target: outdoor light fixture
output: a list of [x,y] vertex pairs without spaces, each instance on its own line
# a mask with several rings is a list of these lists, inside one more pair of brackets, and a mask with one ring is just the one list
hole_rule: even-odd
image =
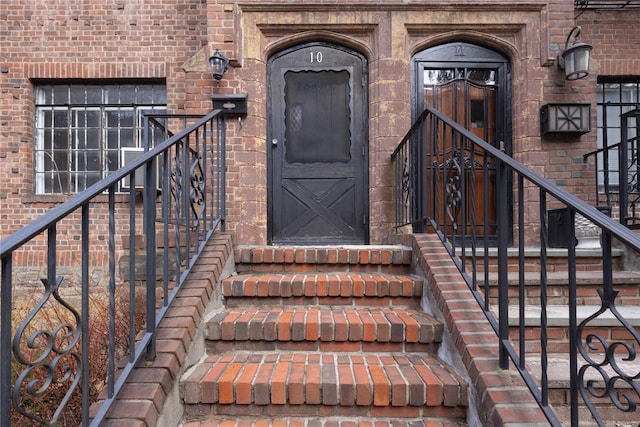
[[[585,78],[589,73],[589,67],[590,51],[593,49],[591,45],[580,42],[579,37],[582,27],[576,26],[570,31],[565,44],[565,48],[558,56],[558,67],[565,70],[567,80],[575,80]],[[573,44],[569,47],[569,41],[573,34],[574,40]]]
[[591,131],[591,104],[547,104],[542,106],[540,110],[541,134],[565,134],[569,133],[576,134],[583,134]]
[[213,77],[218,83],[226,71],[228,67],[228,63],[229,63],[228,59],[225,55],[220,53],[217,48],[215,52],[209,59],[210,64]]

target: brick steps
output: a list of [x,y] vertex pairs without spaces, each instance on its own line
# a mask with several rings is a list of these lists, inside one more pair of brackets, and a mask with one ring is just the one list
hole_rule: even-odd
[[214,426],[225,417],[233,417],[226,425],[236,424],[236,417],[247,417],[241,425],[365,426],[381,421],[381,427],[393,420],[394,426],[464,426],[468,402],[468,384],[436,356],[443,333],[443,324],[420,309],[424,279],[410,274],[412,251],[404,246],[372,247],[238,247],[234,253],[237,274],[225,279],[220,285],[225,307],[206,318],[204,333],[208,355],[182,377],[180,387],[185,409],[185,426]]
[[[432,415],[458,417],[463,416],[467,398],[463,381],[433,356],[425,354],[401,354],[373,355],[322,353],[259,353],[242,352],[211,355],[195,370],[191,372],[184,386],[184,403],[218,404],[214,411],[218,414],[264,415],[273,407],[273,414],[302,415],[310,416],[351,414],[361,416],[381,416],[416,417]],[[354,411],[345,411],[350,406]]]
[[405,273],[409,271],[412,253],[411,249],[401,246],[378,246],[320,247],[300,246],[283,247],[271,246],[238,246],[235,251],[236,268],[238,273],[295,272],[327,272],[331,271],[350,272],[376,272],[384,270],[388,273]]
[[340,305],[351,304],[365,306],[380,306],[403,305],[416,306],[423,291],[423,279],[414,276],[404,275],[395,275],[383,273],[350,273],[340,272],[312,273],[301,274],[244,274],[231,277],[222,282],[222,291],[228,305],[241,304],[240,298],[274,298],[278,304],[296,304],[301,302],[305,305],[313,304],[328,305]]
[[443,328],[441,323],[425,313],[414,309],[318,307],[301,307],[267,308],[242,307],[233,309],[227,309],[213,316],[207,323],[206,337],[209,341],[209,349],[213,351],[248,349],[279,350],[290,349],[301,343],[307,351],[382,351],[434,351],[433,343],[441,342]]

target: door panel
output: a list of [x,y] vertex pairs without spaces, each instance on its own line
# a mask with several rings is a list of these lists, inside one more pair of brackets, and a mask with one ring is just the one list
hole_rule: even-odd
[[271,243],[303,244],[342,243],[366,243],[368,239],[368,217],[366,111],[366,64],[360,55],[332,45],[312,43],[285,51],[269,61],[269,87],[270,91],[269,130],[269,239]]

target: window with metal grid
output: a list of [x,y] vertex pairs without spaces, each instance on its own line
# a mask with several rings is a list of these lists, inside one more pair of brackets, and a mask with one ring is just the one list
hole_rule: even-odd
[[[598,83],[597,110],[597,128],[598,148],[611,147],[621,142],[621,130],[622,124],[621,115],[629,111],[640,108],[640,77],[635,81],[623,81],[607,80]],[[603,150],[598,156],[598,192],[619,192],[619,175],[618,148]],[[629,137],[637,137],[638,127],[630,127],[629,132]],[[637,169],[637,164],[630,164],[632,175]]]
[[128,83],[106,84],[78,83],[49,84],[38,84],[35,89],[35,194],[63,194],[80,192],[107,176],[112,172],[123,166],[122,149],[142,148],[143,113],[166,113],[166,85],[158,83]]

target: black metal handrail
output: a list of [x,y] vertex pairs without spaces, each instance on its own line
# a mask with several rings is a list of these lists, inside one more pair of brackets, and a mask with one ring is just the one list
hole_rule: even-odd
[[[392,154],[396,183],[396,228],[400,230],[436,232],[445,245],[499,339],[500,368],[507,369],[512,361],[552,426],[562,426],[549,399],[547,319],[548,252],[550,235],[547,218],[547,206],[565,209],[568,221],[564,226],[568,268],[567,275],[568,294],[571,426],[579,426],[579,404],[587,405],[598,425],[605,425],[595,405],[607,397],[620,411],[633,412],[640,400],[640,372],[627,372],[620,361],[635,360],[640,334],[620,313],[616,306],[617,291],[613,287],[613,240],[635,257],[640,251],[640,237],[596,208],[591,206],[534,172],[434,109],[428,109],[423,112]],[[601,236],[602,264],[602,287],[598,292],[601,302],[601,308],[578,324],[577,314],[577,284],[576,225],[578,221]],[[534,238],[540,246],[539,255],[541,294],[539,298],[541,349],[539,354],[528,353],[525,343],[525,311],[533,302],[525,300],[525,236],[529,248]],[[610,342],[608,338],[584,330],[607,311],[628,332],[629,340]],[[510,303],[520,318],[517,339],[509,336],[509,252],[517,252],[518,298]],[[498,292],[497,298],[490,294],[489,255],[491,246],[496,248]],[[530,361],[538,361],[542,369],[538,379],[527,367]],[[604,383],[602,390],[596,387],[592,374]]]
[[[0,309],[0,426],[9,426],[14,411],[34,423],[52,425],[63,423],[66,407],[73,395],[81,397],[81,410],[74,407],[76,425],[100,425],[133,370],[141,360],[154,357],[157,327],[207,242],[217,229],[224,230],[225,212],[225,122],[219,109],[205,116],[151,114],[144,117],[144,152],[126,165],[0,242],[1,272]],[[90,419],[90,396],[99,394],[89,380],[95,373],[90,371],[90,336],[93,323],[103,321],[97,315],[107,317],[108,329],[99,349],[107,354],[106,366],[101,366],[105,384],[100,406]],[[18,325],[12,325],[20,285],[31,285],[38,280],[31,271],[32,259],[41,259],[46,265],[46,278],[41,279],[45,289]],[[42,323],[52,308],[66,315],[58,324]],[[45,414],[36,404],[43,399],[56,399],[55,411]],[[104,298],[108,308],[106,313],[94,311],[90,298]],[[122,318],[126,326],[124,344],[116,343],[117,328]],[[166,123],[178,121],[185,128],[173,135]],[[71,289],[79,290],[79,301],[64,295]],[[144,325],[135,324],[142,311]],[[76,242],[76,250],[69,250],[70,242]],[[143,296],[139,307],[136,302],[141,291]],[[58,275],[63,269],[68,275]]]

